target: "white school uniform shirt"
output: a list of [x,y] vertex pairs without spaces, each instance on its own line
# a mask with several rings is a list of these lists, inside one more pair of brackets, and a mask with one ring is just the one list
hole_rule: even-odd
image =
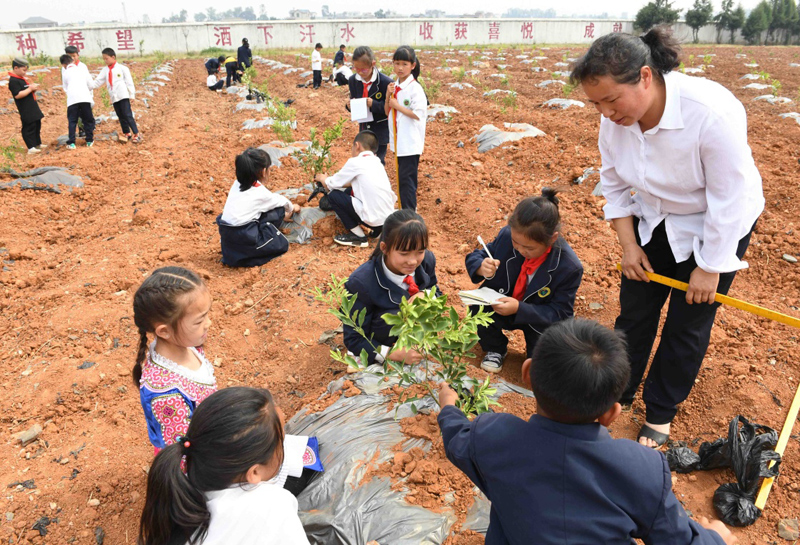
[[276,208],[283,207],[287,213],[293,210],[293,205],[286,197],[273,193],[257,181],[249,190],[241,191],[239,181],[235,180],[229,192],[221,217],[222,221],[231,226],[240,226],[255,220],[263,213]]
[[362,221],[372,226],[382,226],[386,218],[394,211],[397,198],[392,188],[384,167],[379,158],[370,151],[365,151],[356,156],[349,159],[340,171],[326,179],[326,184],[329,188],[334,190],[352,187],[353,193],[353,208]]
[[320,52],[315,49],[312,53],[311,58],[312,66],[312,70],[322,70],[322,61]]
[[206,538],[202,541],[202,545],[308,545],[309,543],[298,515],[298,501],[292,494],[283,488],[274,484],[263,482],[257,485],[237,484],[223,490],[209,492],[205,494],[210,515],[210,522]]
[[135,86],[129,68],[117,62],[114,66],[113,73],[113,83],[109,86],[108,82],[109,66],[104,66],[100,73],[92,84],[92,88],[95,89],[105,85],[109,88],[109,96],[112,103],[115,103],[125,99],[135,100]]
[[333,74],[334,78],[340,73],[342,73],[346,79],[349,79],[353,74],[352,70],[347,66],[343,65],[339,68],[334,69]]
[[390,137],[389,148],[395,153],[394,130],[394,116],[397,116],[397,137],[398,143],[396,153],[398,157],[418,155],[422,154],[424,147],[427,113],[427,99],[421,85],[410,74],[403,83],[396,83],[400,89],[397,98],[401,105],[412,110],[420,118],[416,120],[392,109],[388,120]]
[[80,103],[89,103],[94,106],[92,87],[93,82],[87,67],[82,62],[79,66],[72,63],[62,70],[62,86],[67,98],[67,106]]
[[[369,80],[364,80],[357,72],[355,75],[356,80],[361,82],[366,85],[368,89],[372,84],[374,82],[378,79],[378,72],[377,68],[373,67],[372,74]],[[359,98],[361,97],[356,97]]]
[[212,74],[208,76],[207,81],[207,86],[210,87],[216,85],[217,81],[218,81],[216,75]]
[[638,122],[629,127],[620,126],[602,117],[599,135],[599,147],[602,158],[601,179],[603,193],[608,202],[603,208],[607,220],[632,216],[640,218],[638,229],[642,245],[649,242],[656,227],[664,220],[668,240],[676,262],[683,262],[693,255],[699,267],[707,272],[724,273],[747,268],[748,264],[735,256],[739,240],[747,234],[764,208],[762,182],[747,141],[747,122],[745,109],[730,91],[713,81],[672,72],[665,75],[666,105],[659,124],[642,134]]

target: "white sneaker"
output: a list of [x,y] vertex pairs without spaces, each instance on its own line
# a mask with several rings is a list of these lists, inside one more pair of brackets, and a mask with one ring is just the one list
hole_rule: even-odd
[[41,144],[37,147],[41,150],[48,147],[49,146],[45,144]]
[[495,352],[487,352],[481,364],[481,368],[486,371],[490,373],[499,373],[502,369],[505,357],[507,353],[502,354]]
[[42,152],[41,151],[41,150],[35,147],[28,149],[28,154],[33,154]]

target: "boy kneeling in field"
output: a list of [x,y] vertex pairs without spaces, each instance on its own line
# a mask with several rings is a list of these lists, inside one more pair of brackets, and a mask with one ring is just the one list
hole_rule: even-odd
[[554,544],[575,543],[630,544],[635,537],[647,544],[695,545],[730,544],[738,541],[722,522],[700,518],[700,524],[689,518],[671,490],[671,474],[664,455],[628,439],[613,439],[606,428],[620,415],[621,405],[617,402],[627,384],[630,370],[623,339],[618,334],[592,321],[571,319],[557,323],[546,330],[522,368],[523,381],[530,384],[537,401],[537,412],[528,422],[510,414],[486,413],[470,421],[455,406],[457,394],[442,382],[439,399],[442,409],[438,417],[447,457],[483,491],[492,503],[486,544]]

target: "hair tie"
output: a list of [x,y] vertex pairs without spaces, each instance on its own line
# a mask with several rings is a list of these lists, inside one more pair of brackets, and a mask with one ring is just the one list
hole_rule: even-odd
[[188,449],[191,445],[192,444],[188,441],[186,441],[183,443],[184,449]]

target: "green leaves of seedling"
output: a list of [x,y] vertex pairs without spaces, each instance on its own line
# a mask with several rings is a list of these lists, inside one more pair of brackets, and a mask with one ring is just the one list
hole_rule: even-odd
[[[482,383],[467,375],[468,364],[465,360],[474,356],[471,351],[478,341],[477,328],[493,323],[492,313],[480,309],[474,313],[470,311],[462,318],[454,307],[447,304],[447,296],[437,294],[435,288],[421,293],[411,301],[404,297],[397,314],[387,313],[381,317],[391,328],[390,334],[398,338],[388,355],[399,350],[414,350],[423,356],[424,375],[420,378],[412,367],[386,357],[383,364],[383,371],[375,375],[397,379],[401,388],[420,384],[427,391],[427,395],[404,398],[401,394],[402,403],[412,403],[411,410],[415,415],[418,410],[414,402],[428,396],[438,403],[434,388],[437,381],[446,381],[459,395],[457,406],[470,416],[490,411],[491,407],[500,405],[490,397],[496,394],[496,388],[491,388],[489,377]],[[363,328],[367,309],[353,310],[358,296],[347,292],[344,286],[346,280],[333,277],[324,290],[317,287],[314,291],[315,299],[327,305],[329,312],[366,339],[375,350],[379,351]],[[335,349],[330,353],[334,360],[363,371],[368,366],[368,356],[366,350],[362,350],[359,359]],[[437,362],[441,365],[435,371],[430,369],[430,362]]]

